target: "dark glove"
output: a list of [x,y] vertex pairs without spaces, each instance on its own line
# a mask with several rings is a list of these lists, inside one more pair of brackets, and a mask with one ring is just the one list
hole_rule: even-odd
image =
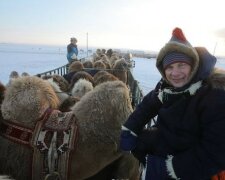
[[146,160],[147,150],[146,145],[142,140],[141,142],[138,138],[137,144],[134,150],[132,150],[132,155],[133,153],[134,157],[138,159],[141,164],[143,164],[144,168],[146,164]]
[[158,133],[157,128],[153,128],[149,129],[146,129],[144,130],[139,134],[136,146],[134,150],[132,150],[133,155],[145,166],[146,162],[146,155],[154,153],[155,148],[157,145]]
[[137,140],[137,136],[135,136],[132,134],[131,133],[129,130],[122,130],[120,137],[120,149],[124,151],[132,151],[136,146]]
[[147,164],[146,175],[145,180],[163,180],[170,179],[170,178],[167,172],[166,164],[165,160],[167,159],[158,156],[148,155],[147,160]]

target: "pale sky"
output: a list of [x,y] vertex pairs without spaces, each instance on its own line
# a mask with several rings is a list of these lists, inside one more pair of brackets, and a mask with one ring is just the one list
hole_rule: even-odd
[[126,48],[153,51],[158,51],[171,37],[172,30],[176,27],[182,28],[189,42],[194,46],[204,46],[213,54],[215,48],[215,55],[225,55],[225,13],[223,0],[103,0],[23,0],[0,0],[0,42],[11,43],[45,44],[54,45],[68,45],[70,37],[76,37],[78,40],[78,46],[86,46],[88,32],[88,45],[91,46],[105,48]]

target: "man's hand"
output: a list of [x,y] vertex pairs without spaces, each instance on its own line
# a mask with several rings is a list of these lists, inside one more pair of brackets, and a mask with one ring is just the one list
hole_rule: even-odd
[[135,149],[137,142],[137,136],[136,136],[129,130],[122,130],[120,137],[120,149],[124,151],[133,151],[131,150]]

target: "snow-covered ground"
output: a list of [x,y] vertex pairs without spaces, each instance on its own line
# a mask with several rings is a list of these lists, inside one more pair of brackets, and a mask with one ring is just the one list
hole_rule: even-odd
[[[61,66],[67,64],[66,53],[66,49],[65,47],[53,46],[47,46],[29,45],[7,44],[0,44],[0,71],[1,69],[0,77],[0,81],[4,83],[5,84],[8,82],[9,76],[12,71],[16,71],[21,74],[21,73],[26,72],[30,74],[31,75],[35,75],[41,72],[44,72]],[[80,55],[80,59],[83,55],[81,51]]]

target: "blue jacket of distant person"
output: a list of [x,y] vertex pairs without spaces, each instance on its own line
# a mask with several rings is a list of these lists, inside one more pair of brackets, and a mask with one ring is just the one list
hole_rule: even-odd
[[[215,68],[216,58],[212,55],[203,47],[192,48],[197,54],[195,61],[192,80],[184,87],[173,90],[166,80],[162,68],[162,60],[165,55],[169,51],[173,50],[190,52],[190,49],[184,44],[174,43],[172,39],[159,53],[156,64],[159,71],[162,75],[162,80],[157,84],[156,88],[146,95],[141,102],[123,125],[121,136],[121,147],[124,147],[131,151],[139,160],[148,157],[146,175],[146,180],[176,179],[187,180],[209,180],[214,175],[225,169],[225,71]],[[146,129],[145,126],[153,117],[157,117],[157,121],[153,127]],[[128,136],[126,132],[132,132]],[[122,133],[126,133],[125,137]]]
[[[78,54],[78,50],[77,45],[76,45],[72,43],[70,43],[67,47],[67,58],[70,63],[72,60],[73,60],[77,58]],[[76,57],[76,58],[74,56],[75,53]]]

